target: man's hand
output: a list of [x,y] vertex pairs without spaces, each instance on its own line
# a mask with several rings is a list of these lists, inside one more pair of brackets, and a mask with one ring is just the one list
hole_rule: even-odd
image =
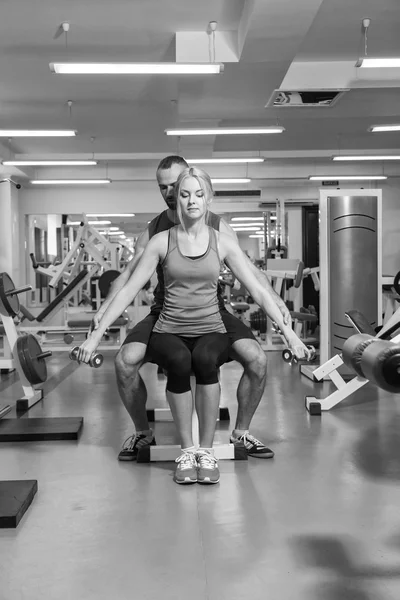
[[82,362],[89,363],[91,357],[96,350],[99,344],[97,340],[89,336],[82,344],[79,348],[77,354],[76,359],[78,362]]

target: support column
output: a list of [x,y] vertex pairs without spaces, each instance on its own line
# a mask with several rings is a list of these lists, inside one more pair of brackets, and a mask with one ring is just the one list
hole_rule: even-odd
[[0,182],[0,272],[7,272],[10,276],[16,286],[22,284],[24,275],[20,273],[20,267],[19,256],[20,252],[19,243],[19,215],[18,192],[13,184],[8,181]]

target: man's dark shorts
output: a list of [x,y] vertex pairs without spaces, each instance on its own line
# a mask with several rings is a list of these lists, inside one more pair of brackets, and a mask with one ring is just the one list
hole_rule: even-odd
[[[153,310],[145,318],[138,323],[128,332],[127,336],[122,345],[125,345],[131,343],[141,343],[147,346],[154,326],[158,318],[160,310]],[[237,341],[243,339],[250,339],[256,341],[251,329],[248,327],[239,319],[226,310],[221,310],[221,316],[232,346]]]

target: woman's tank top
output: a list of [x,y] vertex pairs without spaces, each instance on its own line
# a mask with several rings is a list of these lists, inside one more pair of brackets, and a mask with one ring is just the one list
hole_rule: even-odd
[[200,257],[193,259],[184,256],[179,249],[178,240],[178,225],[169,230],[168,251],[162,265],[164,280],[164,302],[162,310],[153,330],[157,333],[171,333],[188,337],[196,337],[209,333],[218,332],[225,333],[226,329],[222,321],[217,296],[218,277],[220,272],[220,260],[218,252],[216,233],[212,227],[208,227],[209,237],[209,243],[206,253]]

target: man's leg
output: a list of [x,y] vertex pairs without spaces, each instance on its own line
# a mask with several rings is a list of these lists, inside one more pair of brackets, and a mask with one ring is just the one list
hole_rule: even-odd
[[253,417],[262,397],[265,388],[267,369],[267,357],[259,344],[256,340],[246,339],[240,339],[233,344],[230,355],[242,365],[244,369],[237,389],[238,411],[235,425],[235,429],[244,430],[248,430]]
[[254,456],[262,458],[270,458],[274,457],[274,452],[260,441],[249,433],[249,428],[253,417],[262,397],[266,385],[267,362],[266,355],[248,327],[236,317],[226,311],[221,311],[222,318],[232,345],[230,353],[230,357],[240,363],[244,368],[237,390],[238,409],[235,427],[231,436],[231,442],[240,441],[244,443],[249,456]]
[[139,370],[143,363],[147,347],[143,343],[133,342],[122,346],[115,359],[115,366],[118,388],[121,399],[137,430],[148,430],[149,426],[146,409],[147,391]]
[[115,359],[115,365],[118,388],[121,399],[131,418],[135,427],[135,433],[126,440],[119,455],[119,460],[135,460],[139,447],[155,443],[153,433],[149,426],[146,409],[147,394],[145,385],[140,375],[139,370],[143,363],[152,329],[158,317],[156,314],[149,314],[146,318],[139,322],[129,333]]

